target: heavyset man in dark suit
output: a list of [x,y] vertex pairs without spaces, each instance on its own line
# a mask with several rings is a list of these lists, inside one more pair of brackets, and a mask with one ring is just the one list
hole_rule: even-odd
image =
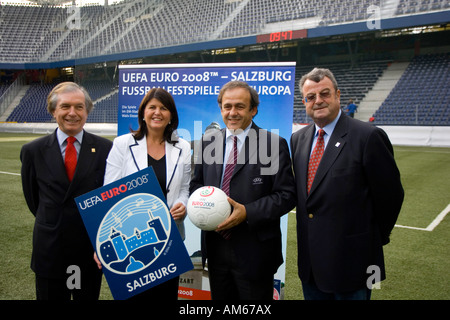
[[[72,82],[65,82],[56,86],[48,96],[48,111],[56,120],[58,127],[53,134],[35,140],[23,146],[20,155],[22,163],[21,175],[24,195],[29,209],[36,218],[33,235],[33,248],[31,266],[36,275],[36,294],[38,300],[70,299],[72,295],[74,300],[96,300],[99,296],[102,275],[93,258],[93,249],[73,198],[102,186],[107,156],[112,145],[112,141],[90,134],[82,129],[93,106],[91,99],[85,89]],[[77,141],[74,144],[77,154],[76,170],[71,180],[67,174],[64,162],[67,146],[66,137],[75,137]],[[67,279],[78,272],[79,279]],[[80,287],[75,286],[80,279]],[[76,290],[68,290],[74,285]]]
[[[305,299],[370,299],[370,277],[373,271],[378,273],[372,278],[381,280],[385,279],[385,270],[382,245],[387,244],[402,205],[404,194],[400,179],[400,175],[394,159],[392,146],[385,132],[374,126],[351,118],[343,114],[340,109],[340,92],[333,74],[327,69],[315,69],[301,78],[299,83],[307,113],[315,122],[293,134],[291,138],[291,150],[297,190],[297,209],[298,269],[302,283]],[[308,162],[316,142],[319,129],[324,129],[325,149],[309,192],[307,188]]]
[[232,210],[230,217],[221,224],[216,231],[202,231],[202,252],[207,258],[212,299],[218,300],[253,299],[273,299],[273,277],[283,260],[280,225],[280,218],[294,207],[295,202],[294,183],[288,147],[286,140],[257,126],[251,119],[257,114],[259,101],[257,92],[245,82],[233,81],[224,85],[219,94],[218,100],[223,120],[227,129],[208,131],[202,139],[199,158],[203,160],[195,165],[195,169],[190,188],[190,193],[202,186],[211,186],[222,187],[222,181],[228,156],[233,148],[233,137],[237,136],[237,162],[230,180],[229,197]]

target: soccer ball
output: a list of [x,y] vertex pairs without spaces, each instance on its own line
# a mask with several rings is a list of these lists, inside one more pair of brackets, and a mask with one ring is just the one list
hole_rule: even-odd
[[227,199],[227,195],[219,188],[211,186],[204,186],[194,191],[189,198],[187,205],[187,214],[192,223],[199,228],[206,231],[211,231],[216,229],[218,225],[224,221],[231,213],[231,207]]

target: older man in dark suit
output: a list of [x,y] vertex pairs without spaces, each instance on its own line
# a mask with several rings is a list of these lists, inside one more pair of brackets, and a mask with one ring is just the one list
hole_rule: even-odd
[[292,159],[297,189],[297,216],[298,266],[305,299],[370,299],[372,279],[384,280],[385,276],[385,268],[383,254],[383,246],[389,242],[389,237],[400,211],[404,196],[399,172],[394,159],[392,146],[385,132],[374,126],[351,118],[343,114],[340,109],[340,92],[333,74],[327,69],[316,68],[300,79],[300,88],[307,113],[315,122],[293,134],[291,138]]
[[38,300],[70,299],[95,300],[99,297],[102,273],[98,269],[93,258],[93,249],[73,198],[102,186],[107,156],[112,145],[112,141],[90,134],[82,129],[93,106],[91,99],[85,89],[72,82],[65,82],[56,86],[48,96],[48,111],[56,120],[58,127],[53,134],[35,140],[23,146],[20,155],[22,166],[21,170],[23,191],[29,209],[36,218],[33,235],[33,248],[31,266],[36,275],[36,295]]
[[[273,299],[273,277],[283,260],[280,225],[280,217],[294,208],[295,198],[295,189],[288,147],[286,140],[257,126],[252,120],[257,113],[259,101],[257,92],[245,82],[233,81],[224,85],[219,94],[218,100],[223,120],[227,128],[219,131],[213,130],[206,134],[201,141],[202,162],[195,165],[194,176],[191,181],[191,192],[202,186],[213,186],[220,187],[228,194],[232,210],[230,217],[221,224],[216,231],[203,232],[202,251],[207,258],[212,299],[216,300],[251,299]],[[229,166],[234,169],[228,170]]]

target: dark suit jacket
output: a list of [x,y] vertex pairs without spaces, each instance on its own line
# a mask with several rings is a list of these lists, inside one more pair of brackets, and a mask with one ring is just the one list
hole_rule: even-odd
[[[257,278],[264,274],[274,274],[283,261],[281,246],[280,218],[294,207],[295,201],[295,189],[288,147],[286,140],[253,124],[238,157],[238,162],[233,173],[230,184],[230,198],[246,206],[247,220],[235,227],[230,240],[240,265],[240,269],[246,273],[250,279]],[[215,143],[215,151],[223,158],[225,139],[225,128],[215,135],[216,139],[204,136],[201,142],[201,150],[203,157],[203,162],[195,165],[195,171],[191,182],[190,193],[202,186],[213,186],[220,187],[223,168],[223,163],[205,164],[205,154],[213,149],[211,144]],[[213,246],[211,234],[216,231],[202,232],[208,247]],[[261,169],[269,170],[272,164],[273,174],[262,174]],[[204,245],[206,244],[202,242],[202,249],[205,254]],[[271,154],[271,147],[276,151]],[[270,154],[270,159],[264,159]]]
[[321,290],[327,292],[341,292],[352,291],[364,287],[368,277],[373,273],[367,274],[367,267],[374,264],[380,268],[380,280],[385,279],[385,270],[382,245],[389,243],[389,236],[398,216],[403,200],[404,194],[400,179],[400,175],[393,156],[393,148],[385,132],[376,127],[351,118],[342,114],[330,138],[317,171],[309,196],[306,190],[307,168],[315,127],[310,125],[293,134],[291,138],[291,146],[293,166],[296,179],[297,193],[297,217],[298,263],[299,275],[302,281],[308,282],[313,271],[315,282]]
[[91,264],[93,260],[93,249],[75,203],[74,198],[102,186],[103,182],[106,161],[112,142],[104,138],[85,132],[84,133],[76,170],[73,180],[69,183],[55,130],[53,134],[40,138],[26,144],[22,148],[20,156],[22,163],[21,175],[24,195],[29,209],[36,218],[33,235],[33,247],[31,267],[39,276],[50,278],[61,278],[66,276],[67,266],[74,264],[82,268],[84,264]]

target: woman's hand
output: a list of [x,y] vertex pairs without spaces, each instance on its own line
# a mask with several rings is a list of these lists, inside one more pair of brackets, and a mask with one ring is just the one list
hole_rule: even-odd
[[186,212],[186,207],[181,203],[176,203],[170,210],[170,212],[174,220],[182,220],[185,218]]
[[94,253],[94,257],[93,257],[95,261],[96,262],[98,267],[101,271],[102,267],[102,265],[95,252]]

